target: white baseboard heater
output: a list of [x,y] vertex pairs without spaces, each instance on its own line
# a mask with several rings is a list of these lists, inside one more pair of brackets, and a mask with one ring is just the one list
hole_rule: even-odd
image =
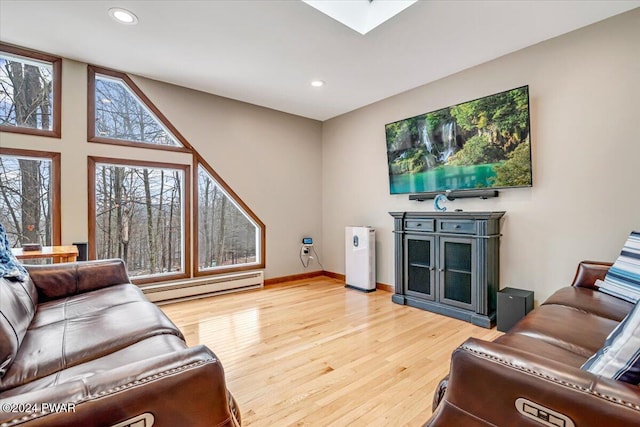
[[171,282],[159,284],[141,286],[141,289],[150,301],[158,303],[180,300],[187,300],[217,294],[229,293],[244,290],[260,288],[264,287],[264,275],[262,271],[249,272],[189,279],[176,282]]

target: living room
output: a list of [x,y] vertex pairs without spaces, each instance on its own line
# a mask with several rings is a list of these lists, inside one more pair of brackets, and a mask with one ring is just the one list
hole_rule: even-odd
[[[327,272],[337,278],[345,273],[344,226],[369,225],[376,229],[376,282],[390,305],[395,278],[394,223],[389,211],[432,211],[431,202],[409,201],[406,195],[390,195],[389,190],[384,124],[525,85],[529,85],[533,182],[532,187],[501,190],[497,199],[458,199],[446,202],[449,211],[506,211],[500,225],[500,286],[531,290],[540,304],[560,288],[570,284],[580,260],[614,261],[630,231],[640,229],[634,162],[640,153],[640,145],[635,142],[640,65],[640,15],[637,2],[617,2],[623,8],[592,24],[485,61],[473,62],[458,70],[333,116],[318,112],[316,118],[232,99],[220,81],[221,92],[208,93],[142,76],[133,69],[119,67],[105,59],[96,62],[62,57],[61,106],[61,138],[54,138],[3,131],[0,135],[0,148],[60,153],[60,244],[91,241],[88,157],[195,166],[191,153],[87,142],[88,63],[125,73],[197,153],[235,199],[264,232],[259,243],[265,247],[255,269],[262,270],[266,284],[303,278]],[[62,48],[45,49],[33,41],[16,37],[13,29],[24,11],[14,2],[2,1],[1,42],[59,56]],[[301,238],[313,237],[316,257],[306,269],[299,260]],[[321,92],[335,84],[327,77],[326,88],[305,88],[321,104],[330,104],[336,92]],[[400,13],[395,19],[416,19],[411,8],[426,8],[419,3]],[[159,68],[171,58],[151,56],[143,58]],[[246,67],[260,67],[260,58]]]

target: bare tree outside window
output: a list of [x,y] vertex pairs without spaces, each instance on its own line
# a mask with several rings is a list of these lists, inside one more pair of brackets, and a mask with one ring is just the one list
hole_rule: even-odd
[[35,158],[27,158],[12,156],[0,155],[0,221],[5,227],[10,243],[14,247],[19,247],[26,243],[38,243],[44,246],[49,246],[53,244],[53,217],[52,163],[51,159]]
[[[192,267],[196,275],[264,267],[264,225],[214,172],[127,75],[116,71],[89,66],[89,90],[88,127],[89,141],[101,143],[192,153],[198,168],[192,176],[190,166],[184,165],[106,158],[90,158],[90,218],[89,229],[90,257],[100,259],[116,257],[124,258],[132,275],[139,284],[174,278],[191,277]],[[192,186],[199,185],[194,191],[198,201],[192,208],[189,201]],[[194,243],[195,255],[192,265],[190,241],[198,236]],[[197,219],[192,236],[190,223],[192,214]]]
[[259,228],[237,205],[216,182],[213,177],[199,164],[198,171],[198,265],[199,271],[217,268],[223,268],[260,262],[257,258],[257,247],[259,247]]
[[95,167],[95,242],[97,259],[116,258],[125,259],[131,277],[165,274],[184,271],[183,241],[184,237],[184,184],[185,174],[184,170],[97,163]]
[[53,64],[6,53],[0,51],[0,126],[20,127],[51,131],[54,123],[53,116]]
[[95,82],[95,128],[96,136],[126,141],[139,142],[167,146],[180,147],[181,145],[175,138],[144,105],[122,80],[111,77],[96,75]]

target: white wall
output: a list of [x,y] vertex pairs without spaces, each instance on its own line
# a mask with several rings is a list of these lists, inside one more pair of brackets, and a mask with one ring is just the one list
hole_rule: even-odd
[[[305,270],[298,259],[301,238],[308,235],[315,238],[321,251],[321,123],[316,121],[192,90],[139,77],[131,77],[179,131],[266,225],[266,278],[278,277],[321,269],[315,263]],[[86,107],[87,64],[64,59],[62,69],[62,139],[57,139],[0,132],[0,146],[61,152],[62,244],[88,240],[87,161],[88,155],[178,163],[191,163],[189,154],[125,147],[87,142]]]
[[377,230],[377,282],[393,284],[393,222],[388,211],[433,211],[432,202],[410,202],[407,195],[389,195],[384,124],[527,84],[530,90],[533,188],[503,190],[495,200],[465,199],[446,203],[447,208],[474,211],[503,210],[507,212],[502,224],[501,257],[501,287],[533,289],[537,301],[545,300],[555,289],[570,284],[577,264],[581,259],[614,260],[630,229],[640,229],[640,126],[640,8],[591,26],[517,52],[338,117],[323,123],[323,162],[322,166],[324,263],[327,270],[344,273],[343,232],[346,225],[373,225]]

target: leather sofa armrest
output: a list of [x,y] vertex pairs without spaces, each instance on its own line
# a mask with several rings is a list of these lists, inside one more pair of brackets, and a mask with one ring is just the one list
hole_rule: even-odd
[[448,387],[449,375],[448,375],[441,379],[434,393],[432,401],[432,412],[435,412],[440,403],[444,397],[447,387]]
[[[238,407],[226,388],[223,367],[215,355],[205,346],[197,346],[161,356],[145,359],[110,370],[101,371],[77,380],[5,397],[0,392],[0,406],[12,411],[0,410],[0,424],[36,427],[54,426],[87,427],[113,426],[126,420],[131,420],[145,414],[150,414],[154,417],[153,427],[173,427],[178,426],[201,427],[240,427]],[[47,407],[34,404],[39,402],[46,403]],[[20,412],[25,407],[29,412]],[[143,425],[134,422],[130,425]]]
[[111,286],[130,282],[124,261],[117,259],[87,261],[45,265],[25,265],[32,281],[36,287],[41,301],[56,299]]
[[583,261],[579,263],[572,285],[573,287],[584,287],[597,290],[598,289],[595,283],[597,279],[603,280],[612,264],[607,262]]
[[640,415],[640,387],[597,376],[578,368],[499,344],[470,338],[453,353],[448,387],[444,398],[426,426],[447,426],[456,425],[475,426],[498,425],[538,426],[542,424],[523,416],[516,408],[516,400],[522,398],[542,407],[568,417],[576,427],[591,425],[605,425],[628,426],[636,425]]

